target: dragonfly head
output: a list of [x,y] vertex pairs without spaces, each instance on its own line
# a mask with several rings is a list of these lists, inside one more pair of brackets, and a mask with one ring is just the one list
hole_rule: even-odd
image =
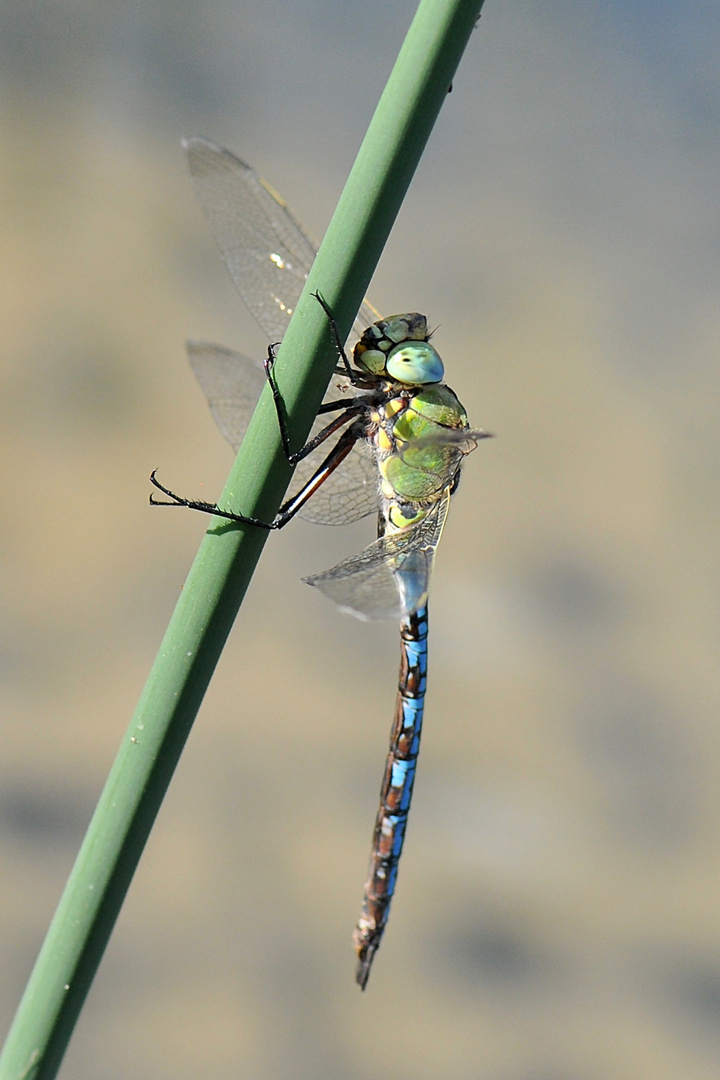
[[396,381],[410,385],[420,385],[441,382],[444,376],[444,368],[441,358],[428,341],[429,336],[426,316],[416,313],[408,313],[381,320],[368,327],[355,347],[353,356],[355,364],[362,370],[381,377],[386,376]]

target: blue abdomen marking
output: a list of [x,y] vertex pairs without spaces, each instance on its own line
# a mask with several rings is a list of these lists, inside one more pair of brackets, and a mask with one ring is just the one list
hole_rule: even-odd
[[363,989],[368,979],[371,964],[384,930],[396,884],[398,865],[402,852],[416,771],[417,757],[419,752],[426,686],[428,618],[426,605],[405,618],[401,625],[401,664],[395,715],[373,836],[373,844],[361,915],[355,930],[354,938],[358,959],[357,981]]

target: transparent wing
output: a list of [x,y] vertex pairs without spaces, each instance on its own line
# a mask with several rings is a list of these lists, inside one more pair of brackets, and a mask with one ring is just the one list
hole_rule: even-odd
[[316,587],[343,610],[363,620],[396,619],[402,618],[426,603],[435,552],[441,536],[449,507],[450,493],[449,488],[420,522],[397,533],[382,537],[356,555],[319,574],[304,578],[305,582]]
[[453,447],[461,458],[475,450],[479,441],[486,438],[492,438],[491,434],[482,429],[458,428],[452,428],[435,423],[433,433],[413,439],[412,444],[403,455],[403,459],[408,463],[413,463],[412,452],[435,446],[444,446]]
[[[206,342],[188,341],[187,349],[191,367],[208,401],[212,415],[221,433],[237,452],[265,382],[265,373],[261,363],[222,346]],[[357,520],[377,510],[377,471],[370,448],[363,440],[329,477],[300,513],[303,518],[321,524],[344,524]],[[295,471],[291,491],[293,495],[309,480],[332,445],[331,440],[298,464]],[[331,419],[327,413],[316,418],[311,435],[316,434]],[[330,396],[339,397],[342,393],[334,378],[330,388]]]
[[211,413],[221,433],[237,452],[266,380],[264,369],[261,363],[220,345],[199,341],[187,341],[186,346],[190,364],[210,407]]
[[[371,447],[365,440],[360,440],[350,454],[325,481],[299,513],[302,518],[308,521],[325,525],[341,525],[350,523],[377,512],[379,475]],[[323,456],[323,451],[321,447],[298,464],[295,471],[291,490],[293,494],[309,480],[316,470]],[[328,416],[323,416],[315,423],[311,436],[323,425],[319,421],[327,422]]]
[[[196,195],[236,287],[251,313],[273,344],[282,339],[316,254],[316,247],[276,192],[248,165],[228,151],[203,138],[189,138],[183,142]],[[363,330],[380,316],[365,302],[354,325],[354,333],[359,337]]]
[[[427,434],[407,442],[399,442],[396,447],[395,456],[397,462],[426,477],[433,477],[436,482],[435,491],[439,491],[452,483],[462,464],[463,458],[476,449],[479,440],[490,436],[481,429],[452,428],[439,424],[431,424],[432,430]],[[398,479],[391,469],[387,471],[389,480]]]

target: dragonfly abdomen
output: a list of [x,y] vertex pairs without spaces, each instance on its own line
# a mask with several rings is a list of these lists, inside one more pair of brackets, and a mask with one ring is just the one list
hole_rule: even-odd
[[398,865],[402,851],[416,770],[420,744],[427,676],[427,641],[428,627],[427,604],[405,617],[401,625],[401,663],[396,708],[380,798],[380,804],[374,828],[372,852],[361,912],[354,934],[354,943],[358,957],[357,982],[364,989],[368,979],[371,965],[385,928],[396,883]]

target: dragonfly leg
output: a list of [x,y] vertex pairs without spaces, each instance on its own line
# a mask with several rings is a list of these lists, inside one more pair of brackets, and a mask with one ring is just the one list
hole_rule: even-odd
[[349,454],[362,434],[353,424],[341,436],[335,445],[313,475],[294,497],[286,502],[280,509],[273,528],[281,528],[295,516]]
[[277,530],[283,528],[299,511],[349,454],[362,433],[353,426],[346,430],[313,475],[296,495],[282,505],[274,521],[269,523],[254,517],[223,510],[216,504],[198,500],[190,500],[178,495],[163,485],[157,478],[155,469],[151,474],[150,479],[152,484],[171,501],[159,500],[150,494],[150,505],[161,506],[178,506],[195,510],[241,524],[249,524],[267,530]]
[[264,362],[264,369],[272,394],[278,421],[278,425],[286,458],[290,464],[296,464],[295,455],[291,450],[284,403],[274,376],[274,367],[276,359],[276,349],[280,343],[268,344],[267,356]]
[[329,306],[320,293],[316,291],[313,295],[319,302],[325,313],[329,323],[334,343],[338,353],[342,360],[345,372],[351,383],[355,383],[357,379],[357,375],[352,368],[346,353],[344,347],[335,318]]
[[278,420],[278,425],[286,458],[291,465],[295,465],[306,457],[331,436],[363,410],[366,405],[366,398],[363,396],[345,401],[325,402],[320,408],[319,413],[342,410],[341,414],[327,425],[298,451],[291,451],[284,402],[274,376],[275,352],[277,345],[269,345],[264,367],[271,390]]
[[268,530],[276,529],[282,527],[275,522],[269,523],[253,517],[222,510],[215,504],[197,500],[188,500],[178,495],[160,483],[156,476],[156,469],[150,475],[151,483],[172,501],[159,500],[151,493],[149,500],[152,506],[177,506],[195,510],[242,524],[250,524]]

